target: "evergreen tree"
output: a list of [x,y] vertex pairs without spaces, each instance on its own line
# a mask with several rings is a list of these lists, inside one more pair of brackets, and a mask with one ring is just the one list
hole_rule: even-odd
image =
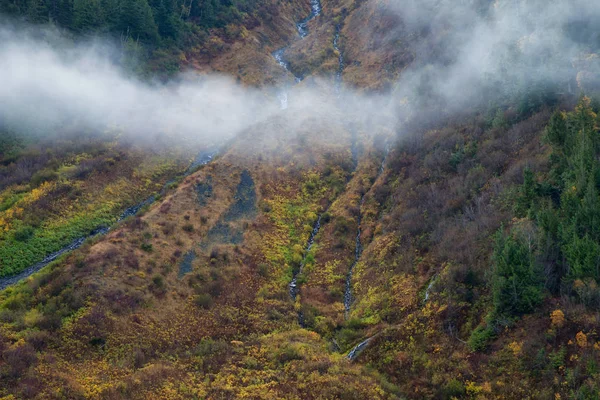
[[135,40],[139,40],[149,44],[157,44],[159,40],[158,30],[154,18],[152,10],[147,1],[148,0],[124,0],[122,6],[119,27],[120,31]]
[[177,39],[179,32],[179,21],[178,17],[175,13],[175,2],[171,0],[159,0],[159,1],[155,9],[155,19],[158,26],[158,31],[161,37]]
[[580,203],[575,215],[574,222],[577,234],[581,237],[588,235],[592,239],[597,241],[600,240],[600,203],[594,177],[590,175],[588,184],[583,198]]
[[100,0],[100,4],[103,10],[104,16],[104,23],[106,26],[106,30],[110,31],[114,31],[118,32],[118,26],[120,21],[121,11],[121,1],[117,0]]
[[56,13],[53,17],[60,26],[71,28],[73,27],[73,19],[74,15],[73,4],[73,0],[57,0],[58,6]]
[[563,149],[565,145],[566,135],[567,135],[566,114],[562,112],[555,112],[552,116],[546,129],[546,139],[557,149]]
[[492,286],[495,318],[510,317],[530,312],[542,300],[543,296],[540,271],[536,264],[532,246],[532,241],[515,234],[506,235],[500,230],[496,236],[496,242],[493,255],[494,271]]
[[587,235],[581,238],[574,232],[570,240],[566,243],[563,249],[569,268],[568,277],[572,280],[592,277],[597,281],[600,279],[600,246],[597,241],[593,240]]
[[48,22],[49,18],[49,14],[48,9],[44,1],[45,0],[29,0],[27,4],[27,16],[29,21],[33,23],[41,23]]
[[80,32],[88,32],[96,30],[102,26],[104,21],[102,9],[98,0],[74,0],[73,9],[73,29]]
[[537,187],[537,183],[535,179],[534,175],[530,168],[524,168],[523,175],[524,183],[520,186],[519,190],[519,194],[516,200],[515,205],[515,213],[519,216],[524,216],[530,208],[536,197]]

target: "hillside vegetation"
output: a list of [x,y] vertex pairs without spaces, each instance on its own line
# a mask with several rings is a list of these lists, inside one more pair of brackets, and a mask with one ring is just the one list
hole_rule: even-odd
[[[97,226],[112,225],[110,232],[92,238],[23,281],[0,292],[0,399],[191,399],[600,399],[600,102],[588,66],[597,57],[591,52],[586,63],[569,65],[569,82],[553,85],[537,82],[503,91],[493,100],[453,114],[448,104],[404,99],[402,106],[415,108],[398,126],[348,113],[343,105],[301,104],[254,125],[226,144],[212,161],[183,176],[194,149],[186,144],[138,147],[117,135],[64,134],[50,140],[4,132],[0,144],[0,276],[13,274]],[[172,44],[188,56],[183,63],[203,72],[218,71],[231,74],[244,84],[290,83],[301,74],[300,87],[325,87],[339,70],[344,82],[362,92],[385,92],[412,66],[424,64],[443,52],[447,33],[415,29],[388,13],[388,1],[330,1],[322,2],[322,13],[308,22],[309,36],[297,39],[293,24],[308,14],[309,4],[295,2],[146,4],[150,10],[118,17],[112,26],[106,19],[86,31],[103,30],[137,41],[121,18],[151,14],[158,33],[154,40],[138,39],[155,53]],[[117,223],[118,213],[164,187],[171,182],[153,204]],[[36,9],[58,21],[49,4],[33,2],[10,8],[31,18]],[[166,6],[179,33],[172,37],[159,27],[162,8]],[[280,67],[270,54],[285,45],[290,72]],[[100,1],[98,10],[113,10]],[[191,48],[177,47],[188,39]]]
[[141,202],[153,194],[159,192],[165,183],[185,169],[192,154],[186,151],[174,148],[157,151],[140,147],[119,139],[117,134],[97,135],[67,134],[49,139],[19,134],[3,133],[0,154],[0,277],[12,275],[36,263],[75,240],[100,228],[110,226],[126,208]]

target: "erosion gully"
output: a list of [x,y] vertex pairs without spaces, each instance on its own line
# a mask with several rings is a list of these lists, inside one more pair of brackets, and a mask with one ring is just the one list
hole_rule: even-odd
[[[27,268],[21,272],[12,276],[0,278],[0,291],[17,283],[43,268],[61,256],[80,247],[87,239],[97,236],[106,234],[110,231],[111,227],[99,227],[87,235],[77,238],[61,249],[49,255],[39,262]],[[192,173],[199,166],[208,164],[213,158],[217,152],[216,150],[202,151],[197,155],[183,175],[186,176]],[[142,208],[151,204],[156,200],[156,196],[153,195],[141,202],[126,209],[117,219],[117,223],[129,217],[137,214]],[[160,196],[165,194],[168,186],[176,180],[172,179],[166,183],[160,191]]]
[[[299,290],[298,277],[303,271],[306,259],[309,252],[321,227],[321,215],[319,215],[313,226],[305,247],[305,253],[298,269],[293,274],[291,282],[289,284],[289,293],[291,298],[295,303]],[[296,24],[296,26],[300,39],[304,38],[309,34],[308,23],[313,19],[320,15],[322,8],[319,0],[311,0],[311,11],[308,16]],[[290,69],[290,65],[285,56],[286,46],[273,52],[272,55],[279,65],[284,69],[294,75],[295,83],[299,83],[303,80],[302,76],[295,75]],[[286,85],[278,94],[281,109],[284,110],[288,108],[288,88]],[[300,310],[297,317],[299,326],[304,327],[304,316]]]
[[[354,260],[347,274],[344,297],[345,317],[348,318],[353,299],[352,294],[352,281],[353,271],[362,254],[361,231],[362,208],[366,195],[362,195],[360,203],[357,232],[355,243]],[[294,272],[289,288],[290,297],[295,303],[299,290],[298,277],[303,271],[306,258],[321,227],[321,215],[319,215],[308,238],[305,248],[305,254],[298,270]],[[334,88],[336,96],[340,98],[342,83],[342,76],[345,64],[342,51],[339,46],[341,29],[341,25],[337,25],[333,41],[333,47],[338,53],[338,68],[335,75]],[[311,12],[309,16],[297,23],[297,28],[300,38],[308,36],[308,22],[321,14],[321,5],[319,0],[311,0]],[[377,335],[377,334],[362,341],[352,348],[346,357],[349,361],[353,362]],[[291,73],[290,65],[285,56],[286,46],[272,53],[275,59],[282,68]],[[352,137],[351,153],[356,168],[358,164],[357,131],[354,125],[350,123],[349,127]],[[284,87],[278,95],[282,111],[288,108],[288,87]],[[383,173],[387,156],[390,148],[386,145],[386,151],[379,168],[376,180]],[[305,327],[303,313],[298,311],[298,323],[301,327]],[[294,75],[296,83],[302,82],[303,77]]]
[[[353,300],[352,291],[352,284],[353,272],[362,254],[363,247],[361,241],[361,233],[362,211],[367,191],[361,198],[359,208],[359,213],[357,223],[358,224],[357,233],[355,241],[355,258],[348,271],[344,296],[345,319],[348,319],[349,314]],[[389,151],[389,147],[387,144],[385,148],[385,153],[379,168],[374,182],[376,182],[383,172],[385,168],[385,164]]]
[[[305,253],[300,265],[297,271],[293,275],[292,279],[289,285],[289,290],[290,296],[295,303],[299,290],[298,279],[298,275],[302,273],[304,268],[305,262],[311,248],[314,243],[315,238],[319,231],[321,226],[321,215],[319,215],[314,225],[306,245],[305,249]],[[298,319],[298,323],[301,327],[305,327],[303,312],[299,309],[297,319]]]
[[[355,244],[355,258],[352,265],[350,266],[346,280],[346,286],[344,296],[345,318],[348,319],[349,314],[353,300],[352,291],[352,284],[353,272],[362,254],[361,231],[362,209],[365,199],[365,195],[363,195],[360,202],[357,232]],[[346,356],[349,361],[354,361],[359,355],[377,335],[377,334],[364,340],[351,349],[347,356]],[[385,153],[382,159],[375,182],[385,170],[385,165],[389,151],[389,145],[386,144]]]

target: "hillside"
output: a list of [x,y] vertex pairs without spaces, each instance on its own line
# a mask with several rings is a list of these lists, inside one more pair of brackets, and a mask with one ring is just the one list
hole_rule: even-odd
[[[220,73],[259,93],[260,108],[282,108],[250,120],[234,137],[188,140],[189,135],[157,135],[145,140],[108,130],[102,134],[76,126],[46,135],[4,129],[0,138],[0,256],[0,306],[0,399],[40,398],[189,399],[600,399],[599,279],[600,222],[600,104],[598,86],[598,36],[593,24],[600,9],[584,1],[559,11],[519,1],[409,2],[315,0],[303,2],[219,2],[230,11],[205,15],[197,3],[170,5],[189,14],[177,23],[202,37],[186,36],[185,44],[144,43],[147,52],[178,48],[177,69],[189,68],[205,78]],[[11,12],[29,15],[43,3],[12,4]],[[488,51],[473,57],[467,50],[482,42]],[[538,16],[552,22],[569,20],[563,28],[541,23]],[[156,19],[163,4],[147,4]],[[9,277],[20,272],[29,276],[15,284]],[[519,24],[505,23],[516,9]],[[160,69],[150,56],[145,66]],[[234,118],[213,109],[218,118]]]

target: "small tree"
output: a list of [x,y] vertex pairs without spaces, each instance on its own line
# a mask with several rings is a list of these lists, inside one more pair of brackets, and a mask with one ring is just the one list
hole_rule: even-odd
[[565,144],[565,141],[567,133],[567,120],[565,112],[556,112],[552,116],[546,129],[546,140],[556,148],[562,149]]
[[524,314],[532,311],[536,305],[543,299],[542,280],[542,275],[536,264],[532,244],[534,240],[524,238],[514,232],[508,235],[503,234],[502,229],[496,234],[496,243],[493,255],[494,271],[492,284],[494,311],[495,318],[510,317]]

